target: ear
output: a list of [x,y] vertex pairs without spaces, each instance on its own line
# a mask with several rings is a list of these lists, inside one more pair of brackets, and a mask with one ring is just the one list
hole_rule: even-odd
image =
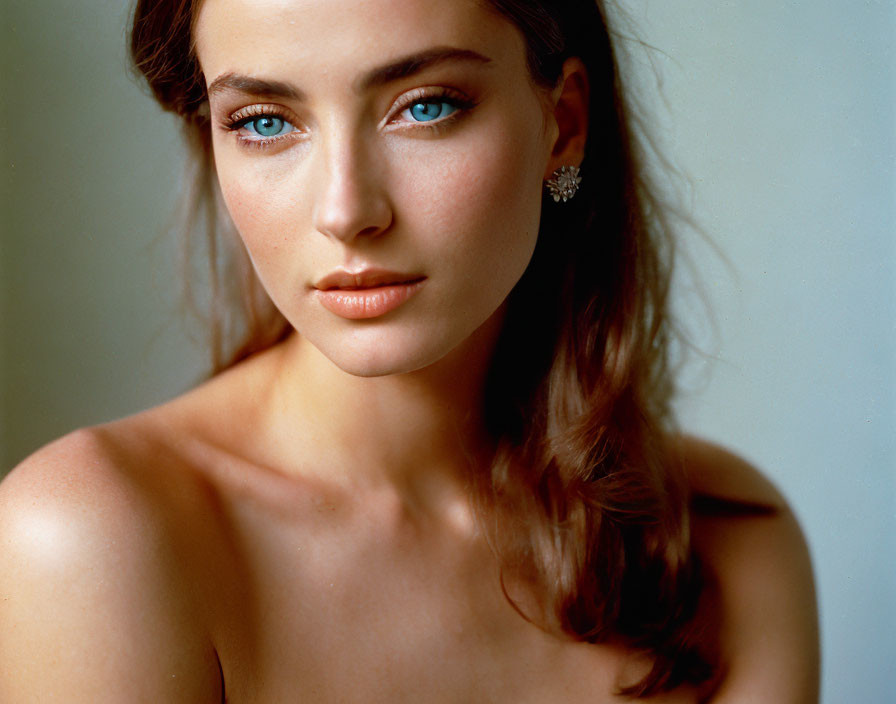
[[580,166],[584,158],[588,126],[589,86],[586,68],[581,60],[573,57],[566,60],[558,84],[549,96],[553,125],[556,129],[544,179],[549,178],[554,171],[562,166]]

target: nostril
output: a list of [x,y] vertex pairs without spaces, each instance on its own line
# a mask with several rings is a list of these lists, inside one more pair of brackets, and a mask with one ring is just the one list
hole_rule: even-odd
[[315,209],[315,228],[326,236],[344,241],[349,241],[358,238],[371,238],[382,234],[392,226],[393,214],[384,171],[384,161],[371,152],[371,147],[358,134],[328,133],[321,143],[321,149],[317,153],[316,166],[318,199]]
[[319,207],[316,219],[316,229],[326,236],[345,241],[357,238],[371,238],[382,234],[391,226],[393,219],[392,209],[385,194],[375,189],[369,189],[362,193],[351,192],[344,189],[338,194],[330,193]]

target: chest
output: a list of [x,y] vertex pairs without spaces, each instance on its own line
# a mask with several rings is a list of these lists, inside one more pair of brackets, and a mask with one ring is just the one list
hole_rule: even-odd
[[219,578],[227,586],[209,597],[218,600],[216,638],[229,703],[276,702],[433,702],[610,702],[623,658],[609,647],[578,643],[547,634],[521,617],[502,593],[497,565],[484,541],[439,537],[361,519],[345,522],[263,521],[246,516],[230,528],[233,547]]

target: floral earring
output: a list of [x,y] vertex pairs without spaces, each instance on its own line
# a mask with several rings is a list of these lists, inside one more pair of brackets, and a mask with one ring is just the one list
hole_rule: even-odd
[[550,194],[555,202],[565,202],[572,198],[576,193],[581,182],[580,171],[578,167],[565,165],[555,170],[545,184]]

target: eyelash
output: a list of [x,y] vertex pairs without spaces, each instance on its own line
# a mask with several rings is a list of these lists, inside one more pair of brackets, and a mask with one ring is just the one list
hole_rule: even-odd
[[[252,149],[264,149],[300,136],[303,132],[292,123],[294,119],[281,108],[275,105],[257,104],[240,110],[225,119],[222,126],[227,130],[236,134],[239,145]],[[451,114],[428,121],[410,122],[396,129],[424,130],[430,134],[437,134],[451,126],[468,113],[478,103],[459,92],[445,88],[422,88],[407,94],[390,112],[386,122],[390,124],[400,115],[419,103],[447,103],[456,109]],[[261,118],[275,118],[291,126],[293,130],[284,134],[270,137],[248,137],[237,133],[246,125]]]
[[[294,119],[281,108],[275,105],[255,104],[242,109],[231,115],[224,120],[223,127],[229,131],[236,133],[238,143],[242,146],[253,149],[264,149],[287,140],[294,139],[302,133],[293,123]],[[284,134],[265,138],[260,136],[250,137],[240,135],[239,131],[249,123],[266,117],[278,119],[293,127],[293,130]]]
[[388,120],[390,124],[395,118],[419,103],[447,103],[455,108],[454,112],[444,118],[438,118],[428,121],[410,122],[408,127],[403,127],[398,129],[426,130],[430,133],[437,133],[449,127],[467,114],[478,103],[467,96],[457,91],[445,88],[421,88],[403,96],[401,101],[390,114]]

